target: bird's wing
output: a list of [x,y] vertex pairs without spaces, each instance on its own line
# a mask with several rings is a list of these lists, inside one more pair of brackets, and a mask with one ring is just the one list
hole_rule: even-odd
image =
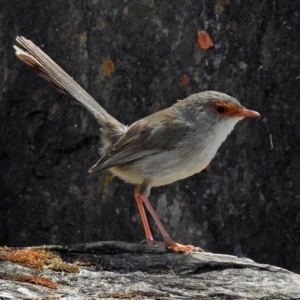
[[168,117],[164,119],[165,114],[168,114],[168,110],[164,110],[147,117],[131,125],[126,132],[112,147],[108,153],[104,154],[96,164],[91,168],[89,172],[96,173],[104,169],[119,165],[125,164],[159,152],[172,149],[190,129],[190,126],[175,119],[171,121]]

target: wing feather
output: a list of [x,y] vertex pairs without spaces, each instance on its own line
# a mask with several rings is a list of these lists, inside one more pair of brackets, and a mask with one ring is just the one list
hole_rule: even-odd
[[178,119],[170,120],[170,109],[166,109],[166,110],[158,112],[136,122],[129,127],[126,133],[122,135],[116,143],[112,145],[111,149],[105,153],[95,165],[91,168],[89,172],[96,173],[102,170],[115,166],[124,164],[141,159],[147,156],[153,155],[162,151],[168,150],[174,147],[190,129],[190,126],[185,123],[179,121]]

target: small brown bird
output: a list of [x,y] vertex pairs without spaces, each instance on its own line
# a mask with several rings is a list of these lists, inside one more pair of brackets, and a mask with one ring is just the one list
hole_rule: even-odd
[[203,251],[202,249],[189,245],[182,245],[175,242],[170,237],[150,203],[148,199],[152,187],[163,186],[188,177],[204,169],[214,157],[218,149],[238,122],[244,118],[260,117],[259,113],[245,108],[235,99],[223,93],[208,91],[194,94],[166,109],[157,112],[134,123],[130,126],[125,126],[110,115],[82,88],[49,57],[39,48],[29,40],[23,37],[17,37],[17,41],[24,49],[14,46],[18,58],[33,68],[42,76],[62,92],[81,104],[91,112],[102,127],[101,139],[103,143],[100,160],[88,172],[97,173],[103,170],[107,169],[112,173],[125,181],[135,185],[134,194],[148,242],[154,241],[145,213],[144,206],[148,209],[163,237],[165,246],[174,251]]

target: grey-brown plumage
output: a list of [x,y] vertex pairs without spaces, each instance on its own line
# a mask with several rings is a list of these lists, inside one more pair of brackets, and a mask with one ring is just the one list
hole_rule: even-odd
[[144,209],[145,205],[157,224],[163,236],[165,244],[170,248],[176,251],[192,251],[200,249],[191,246],[180,245],[174,242],[167,233],[149,202],[147,198],[149,196],[151,187],[165,185],[190,176],[200,171],[208,165],[222,143],[233,129],[237,122],[246,117],[259,117],[258,113],[245,108],[235,99],[225,94],[213,91],[207,91],[192,95],[168,108],[157,112],[132,124],[128,127],[122,124],[110,115],[84,90],[51,59],[43,51],[30,41],[22,37],[18,37],[17,41],[25,50],[15,46],[16,54],[19,59],[35,69],[40,75],[50,82],[58,89],[82,105],[90,111],[102,127],[101,139],[103,143],[100,159],[88,172],[96,173],[106,169],[122,179],[135,185],[135,196],[145,231],[147,240],[153,240]]

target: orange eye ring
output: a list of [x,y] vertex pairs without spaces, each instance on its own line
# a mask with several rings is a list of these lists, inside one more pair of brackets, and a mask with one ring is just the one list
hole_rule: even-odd
[[228,117],[233,116],[238,113],[240,112],[241,107],[235,106],[237,105],[232,105],[227,103],[217,102],[216,102],[212,104],[217,113],[222,117]]

